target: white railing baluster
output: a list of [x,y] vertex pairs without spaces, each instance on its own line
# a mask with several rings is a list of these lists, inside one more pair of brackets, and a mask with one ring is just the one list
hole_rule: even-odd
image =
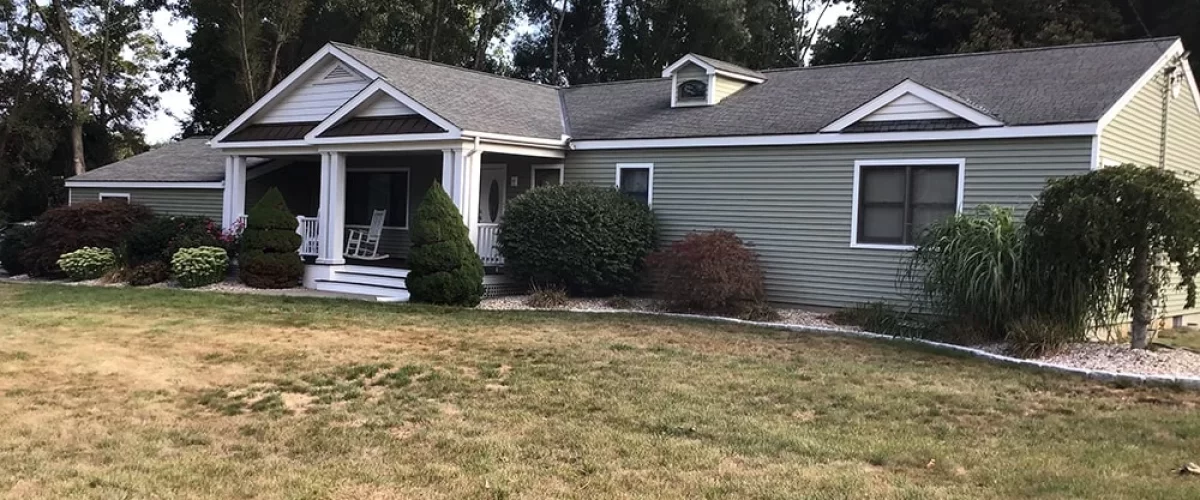
[[498,242],[499,224],[490,224],[480,223],[478,227],[477,251],[485,266],[498,266],[503,264],[504,260],[496,247]]
[[302,237],[302,242],[299,251],[300,255],[307,257],[311,256],[314,257],[318,255],[319,247],[319,218],[313,217],[297,216],[298,227],[296,232]]

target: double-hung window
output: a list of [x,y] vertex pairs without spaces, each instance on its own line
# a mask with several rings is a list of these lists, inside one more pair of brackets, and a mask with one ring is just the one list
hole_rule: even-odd
[[533,187],[557,186],[562,184],[563,172],[563,166],[559,165],[547,165],[549,166],[534,165],[532,168],[532,183]]
[[617,187],[620,192],[648,206],[652,204],[653,186],[653,164],[645,163],[626,163],[617,165]]
[[409,170],[351,170],[346,173],[346,224],[352,226],[370,226],[374,210],[387,210],[384,227],[403,229],[408,228],[409,194]]
[[858,246],[912,247],[922,232],[932,224],[955,214],[961,209],[964,160],[927,160],[859,161],[855,166],[854,217],[852,243]]

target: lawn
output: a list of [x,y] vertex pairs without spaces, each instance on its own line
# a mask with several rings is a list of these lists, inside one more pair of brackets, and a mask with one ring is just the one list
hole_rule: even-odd
[[484,312],[330,300],[220,295],[173,291],[0,284],[0,492],[15,498],[731,498],[1199,498],[1200,477],[1180,477],[1171,470],[1200,457],[1200,394],[1164,388],[1126,388],[994,365],[908,346],[710,323],[616,315]]

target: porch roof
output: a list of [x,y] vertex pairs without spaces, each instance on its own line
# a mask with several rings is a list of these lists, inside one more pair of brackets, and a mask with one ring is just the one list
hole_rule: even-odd
[[[223,153],[208,146],[209,137],[201,137],[197,136],[161,146],[140,154],[70,178],[71,182],[220,182],[225,179],[225,159],[228,153]],[[256,166],[271,161],[263,158],[247,158],[247,166]]]

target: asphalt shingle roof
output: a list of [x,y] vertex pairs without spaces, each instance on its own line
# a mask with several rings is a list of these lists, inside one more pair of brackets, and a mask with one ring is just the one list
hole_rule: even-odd
[[[225,178],[224,162],[227,155],[208,146],[209,137],[193,137],[158,147],[146,152],[70,178],[69,181],[99,182],[220,182]],[[248,159],[248,165],[253,166],[267,161],[262,159]]]
[[995,116],[1008,125],[1032,125],[1097,121],[1169,48],[1175,37],[1134,41],[909,59],[765,71],[766,81],[746,88],[712,107],[670,108],[670,80],[658,79],[578,86],[561,90],[573,140],[669,138],[682,137],[813,133],[907,79],[932,88]]

